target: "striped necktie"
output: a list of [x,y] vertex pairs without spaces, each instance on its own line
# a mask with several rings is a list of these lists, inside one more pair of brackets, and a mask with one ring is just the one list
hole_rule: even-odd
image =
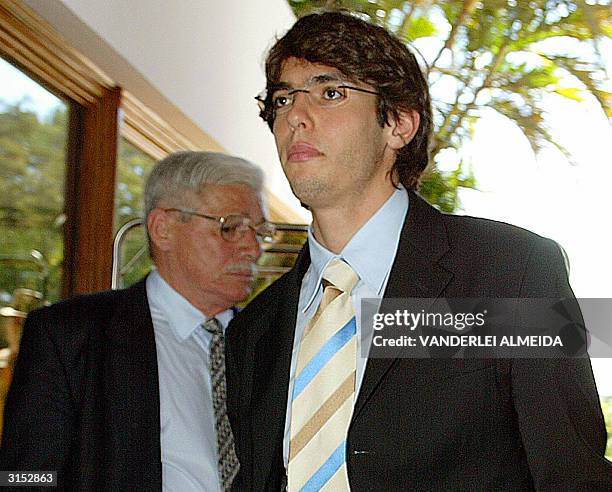
[[292,398],[290,444],[288,471],[288,490],[304,492],[324,490],[335,491],[350,490],[346,466],[346,439],[354,403],[356,364],[356,321],[350,294],[360,278],[343,260],[333,259],[323,273],[325,288],[320,306],[306,327],[300,346],[297,364]]
[[224,349],[224,336],[221,324],[215,317],[209,319],[202,325],[212,336],[209,358],[209,368],[212,385],[212,391],[213,407],[215,416],[218,458],[218,474],[222,491],[228,491],[239,469],[239,463],[235,452],[233,436],[227,415],[226,400],[225,358]]

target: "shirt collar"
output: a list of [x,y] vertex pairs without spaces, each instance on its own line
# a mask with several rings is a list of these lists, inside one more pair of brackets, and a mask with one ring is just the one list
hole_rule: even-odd
[[308,284],[309,289],[305,294],[308,300],[305,306],[305,310],[312,303],[318,291],[325,268],[330,261],[335,258],[340,258],[347,262],[360,277],[360,282],[364,282],[372,291],[381,295],[382,287],[394,260],[401,231],[409,205],[408,194],[404,188],[400,186],[378,210],[354,235],[339,255],[334,254],[318,242],[314,236],[311,223],[308,233],[308,240],[311,262],[311,275],[315,276],[315,281]]
[[[168,282],[161,276],[157,270],[153,270],[147,278],[146,284],[148,299],[151,307],[160,311],[179,340],[184,341],[209,318],[194,306],[168,284]],[[215,316],[221,323],[224,329],[226,328],[233,315],[231,308],[220,313]]]

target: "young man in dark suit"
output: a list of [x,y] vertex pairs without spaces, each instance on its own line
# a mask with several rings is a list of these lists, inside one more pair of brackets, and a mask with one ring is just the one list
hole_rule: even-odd
[[606,434],[589,359],[462,359],[367,358],[368,346],[359,346],[366,338],[359,314],[359,300],[365,298],[573,298],[562,257],[556,243],[519,228],[487,220],[441,214],[416,194],[420,176],[428,163],[428,143],[432,129],[429,90],[414,56],[387,31],[344,12],[326,12],[302,17],[269,51],[266,63],[267,87],[260,97],[261,115],[273,132],[282,166],[296,196],[312,211],[313,219],[307,242],[293,269],[257,298],[230,324],[227,347],[228,409],[241,465],[237,488],[243,490],[445,490],[611,490],[611,471],[603,456]]
[[255,263],[260,254],[260,238],[271,233],[262,210],[262,171],[253,164],[235,157],[211,152],[177,152],[157,163],[148,179],[145,192],[145,215],[151,255],[156,267],[147,277],[127,289],[81,296],[32,312],[26,320],[13,382],[7,400],[4,432],[0,454],[0,469],[18,471],[57,471],[60,490],[156,490],[211,491],[228,490],[238,468],[225,407],[223,364],[223,331],[234,314],[234,306],[250,293]]

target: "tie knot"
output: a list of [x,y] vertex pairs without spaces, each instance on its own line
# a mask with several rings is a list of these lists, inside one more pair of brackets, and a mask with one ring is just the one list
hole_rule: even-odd
[[345,262],[339,259],[333,259],[324,270],[323,275],[323,279],[326,280],[334,286],[342,291],[350,294],[353,289],[359,280],[359,277],[355,271]]
[[215,334],[222,334],[223,332],[221,323],[217,320],[218,319],[214,317],[205,321],[202,325],[207,331],[214,335]]

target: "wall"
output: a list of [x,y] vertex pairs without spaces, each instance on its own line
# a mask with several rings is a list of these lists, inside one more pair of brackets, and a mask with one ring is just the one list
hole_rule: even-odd
[[271,134],[264,123],[257,116],[257,107],[253,98],[264,86],[263,55],[277,35],[284,33],[296,20],[285,0],[260,0],[256,2],[240,0],[213,1],[207,0],[104,0],[23,0],[45,19],[77,49],[90,59],[121,86],[132,93],[189,137],[202,129],[230,153],[252,160],[265,168],[268,188],[297,214],[307,217],[291,193],[280,167]]

